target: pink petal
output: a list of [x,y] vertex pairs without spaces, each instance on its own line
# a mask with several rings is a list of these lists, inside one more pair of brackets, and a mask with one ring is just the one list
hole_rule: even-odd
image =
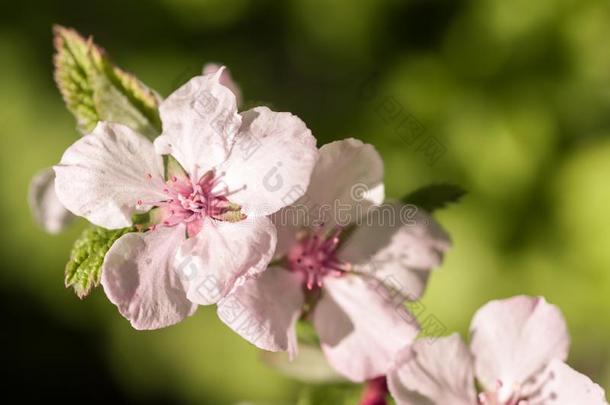
[[307,191],[298,201],[274,214],[272,218],[278,229],[278,243],[277,256],[284,256],[295,242],[295,235],[301,228],[325,225],[328,229],[339,223],[343,225],[354,223],[373,206],[382,203],[384,198],[383,173],[383,163],[379,154],[372,146],[352,138],[323,145],[320,149]]
[[[242,103],[242,98],[241,91],[237,83],[233,79],[231,74],[228,68],[225,68],[221,75],[220,79],[220,83],[224,86],[230,89],[235,95],[238,108]],[[207,63],[203,68],[203,75],[211,74],[217,72],[223,66],[215,63]]]
[[412,346],[408,346],[398,354],[395,365],[388,374],[388,385],[390,392],[398,405],[425,405],[434,404],[473,405],[477,403],[474,383],[473,360],[469,350],[457,333],[446,337],[434,339],[426,338],[417,340]]
[[63,205],[74,214],[84,217],[94,224],[107,228],[114,229],[131,225],[131,216],[135,211],[138,200],[149,201],[165,197],[160,189],[154,189],[148,175],[160,178],[163,172],[162,158],[154,152],[153,145],[148,139],[125,126],[116,123],[100,122],[91,134],[83,137],[77,141],[65,151],[60,164],[54,167],[56,175],[55,186],[57,196]]
[[127,233],[117,240],[106,255],[102,269],[102,285],[109,300],[117,306],[121,314],[130,321],[134,329],[143,330],[163,328],[177,323],[194,313],[197,306],[187,299],[184,282],[172,264],[176,250],[185,237],[185,227],[181,225],[170,228],[162,228],[144,233]]
[[487,389],[493,389],[499,380],[507,390],[515,384],[522,383],[542,369],[553,359],[566,360],[569,346],[569,337],[565,321],[559,309],[555,306],[548,303],[541,297],[516,296],[505,300],[491,301],[478,310],[471,323],[471,348],[475,358],[475,369],[477,377]]
[[187,240],[180,248],[177,257],[181,267],[188,266],[191,280],[188,291],[188,297],[191,301],[203,305],[217,303],[233,289],[251,277],[265,270],[272,257],[277,242],[275,227],[267,217],[260,218],[249,218],[235,223],[218,221],[207,218],[202,225],[202,230],[194,237]]
[[58,199],[55,189],[55,174],[52,168],[47,168],[37,174],[31,179],[28,196],[28,201],[32,212],[37,223],[47,232],[52,234],[56,234],[64,230],[74,217],[72,213],[65,208]]
[[265,107],[257,107],[243,113],[243,124],[234,146],[228,159],[219,169],[226,174],[222,179],[229,191],[234,192],[228,199],[242,206],[242,211],[251,216],[262,216],[270,214],[290,204],[303,195],[308,186],[317,153],[315,145],[316,141],[307,127],[299,118],[289,113],[280,113],[274,112]]
[[255,279],[249,279],[218,303],[218,314],[221,320],[244,338],[261,349],[272,351],[288,351],[291,357],[297,354],[296,323],[300,316],[304,301],[304,295],[302,291],[302,278],[300,274],[291,272],[278,267],[268,269]]
[[418,332],[418,327],[412,315],[401,305],[395,305],[392,301],[387,299],[387,293],[379,283],[370,282],[356,275],[348,275],[338,278],[327,277],[324,282],[323,296],[316,306],[313,316],[314,325],[320,337],[322,348],[330,364],[341,374],[352,381],[359,382],[383,375],[387,372],[399,350],[413,341]]
[[573,405],[577,404],[592,405],[608,405],[603,388],[596,384],[587,376],[576,371],[563,362],[558,360],[553,360],[541,378],[548,378],[542,387],[541,393],[533,399],[547,399],[554,398],[549,402],[555,405]]
[[302,210],[303,215],[299,214],[294,206],[299,203],[295,203],[295,205],[283,208],[270,216],[270,218],[275,225],[277,230],[278,241],[274,257],[274,259],[279,260],[286,256],[291,248],[298,242],[298,233],[304,229],[309,228],[300,220],[306,216],[307,216],[307,210]]
[[431,269],[440,265],[444,254],[451,246],[450,239],[444,231],[427,213],[412,206],[395,203],[373,208],[338,252],[340,258],[353,264],[355,271],[372,275],[406,299],[413,300],[419,298],[423,292]]
[[[364,143],[356,139],[350,138],[324,145],[320,148],[318,160],[311,177],[311,183],[305,197],[300,202],[305,203],[316,212],[312,215],[329,226],[336,224],[345,226],[357,222],[359,218],[367,213],[368,209],[383,202],[385,195],[383,181],[383,163],[379,154],[372,145]],[[340,206],[345,208],[329,210],[325,215],[318,207],[325,206],[333,207]]]
[[228,156],[238,130],[241,124],[241,118],[237,113],[236,97],[231,90],[220,83],[223,70],[219,69],[215,73],[195,77],[178,89],[160,104],[160,114],[164,132],[154,141],[157,152],[161,154],[172,154],[192,177],[198,179],[203,174],[225,160]]

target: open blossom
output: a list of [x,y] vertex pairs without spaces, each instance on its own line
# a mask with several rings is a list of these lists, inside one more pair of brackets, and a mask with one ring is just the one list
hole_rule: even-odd
[[[293,202],[300,194],[291,191],[296,187],[307,187],[316,156],[315,140],[303,122],[292,114],[274,112],[265,107],[258,107],[238,114],[235,94],[220,82],[223,68],[213,73],[193,78],[161,103],[160,110],[163,132],[154,142],[118,123],[100,122],[94,130],[67,149],[55,171],[55,186],[58,198],[67,209],[97,225],[112,229],[131,226],[133,213],[150,211],[154,225],[145,232],[128,233],[117,240],[106,255],[102,269],[102,284],[108,297],[136,329],[153,329],[174,324],[194,312],[197,304],[213,304],[246,278],[255,276],[265,269],[274,252],[276,241],[276,228],[266,216]],[[214,283],[215,297],[203,299],[199,291],[203,280]],[[280,172],[282,181],[268,185],[265,175]],[[181,266],[187,262],[191,273],[188,278],[182,277]],[[172,155],[165,168],[162,155]]]
[[[405,300],[417,298],[423,290],[430,269],[440,264],[443,253],[450,245],[447,235],[426,215],[419,212],[407,222],[375,219],[370,217],[384,200],[383,165],[380,157],[373,147],[352,138],[324,145],[320,150],[307,192],[299,201],[275,214],[273,218],[278,228],[278,245],[274,264],[257,279],[248,280],[218,305],[219,316],[229,326],[263,350],[288,351],[293,357],[297,351],[296,322],[302,318],[311,321],[320,339],[322,349],[331,366],[341,374],[353,381],[363,381],[385,374],[399,349],[414,339],[418,332],[418,325],[404,306]],[[236,306],[242,310],[242,318],[247,318],[256,327],[247,329],[234,316]],[[392,212],[397,215],[396,205]],[[353,193],[360,188],[362,193]]]
[[[518,296],[507,299],[489,302],[476,313],[471,324],[471,343],[469,349],[457,334],[435,340],[423,339],[404,349],[397,358],[396,365],[388,375],[389,390],[399,405],[438,404],[471,405],[607,405],[603,389],[584,375],[574,370],[564,363],[568,353],[569,337],[565,321],[559,309],[555,306],[547,303],[543,298]],[[477,395],[474,382],[475,375],[483,390]]]
[[[35,220],[45,231],[52,234],[56,234],[62,231],[72,222],[74,215],[63,206],[57,197],[55,190],[55,173],[53,168],[45,168],[35,175],[30,182],[28,197],[29,205]],[[229,88],[235,95],[238,108],[241,104],[241,92],[239,88],[232,78],[229,70],[225,68],[222,72],[220,78],[220,83]],[[210,74],[222,69],[220,65],[213,63],[209,63],[203,66],[203,74]]]

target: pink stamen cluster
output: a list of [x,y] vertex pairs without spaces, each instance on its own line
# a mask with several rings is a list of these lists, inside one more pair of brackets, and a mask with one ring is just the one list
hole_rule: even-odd
[[327,276],[332,276],[339,277],[351,269],[351,265],[338,259],[336,254],[340,244],[340,240],[341,228],[335,228],[326,238],[321,229],[317,229],[309,233],[305,233],[300,237],[298,242],[292,247],[287,256],[290,269],[295,272],[299,272],[305,275],[305,285],[308,290],[312,290],[315,287],[321,288],[323,284],[323,279]]
[[497,380],[495,390],[483,392],[478,395],[478,403],[482,405],[544,405],[556,399],[555,393],[549,393],[546,397],[542,397],[542,386],[555,377],[553,373],[549,372],[537,381],[533,380],[524,385],[517,385],[513,387],[508,398],[504,399],[500,399],[500,391],[505,387],[501,380]]
[[232,193],[219,186],[222,175],[216,176],[214,171],[209,171],[197,181],[191,180],[187,175],[177,176],[172,176],[167,180],[153,178],[152,174],[147,174],[147,180],[153,182],[155,186],[161,188],[167,199],[156,201],[149,201],[137,200],[137,206],[148,205],[156,206],[159,210],[160,216],[156,225],[151,225],[152,230],[157,225],[171,227],[183,223],[187,225],[187,230],[189,237],[196,235],[201,229],[203,218],[208,217],[223,221],[223,217],[231,208],[231,204],[227,197]]

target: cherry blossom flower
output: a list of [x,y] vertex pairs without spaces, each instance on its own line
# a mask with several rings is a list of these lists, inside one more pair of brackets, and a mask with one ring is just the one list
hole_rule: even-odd
[[[418,332],[418,325],[403,304],[408,299],[416,299],[422,293],[430,269],[440,264],[443,253],[451,245],[447,236],[426,214],[419,212],[409,224],[366,220],[384,200],[383,180],[383,165],[379,155],[372,146],[353,139],[325,144],[320,150],[307,193],[292,206],[281,210],[272,217],[278,228],[278,244],[274,264],[257,279],[247,280],[218,305],[219,316],[227,325],[260,348],[271,351],[288,351],[293,357],[297,352],[296,322],[301,318],[311,321],[320,339],[322,349],[331,366],[342,375],[353,381],[362,381],[384,375],[399,349],[413,340]],[[243,319],[247,319],[252,327],[243,328]],[[240,309],[242,317],[236,317],[235,307]],[[328,214],[326,218],[319,218],[320,211]],[[333,207],[329,212],[323,207]]]
[[[45,168],[35,175],[30,183],[28,198],[30,208],[36,222],[47,232],[51,234],[57,234],[64,230],[74,219],[74,215],[69,211],[65,209],[57,197],[55,190],[55,174],[53,168]],[[235,94],[237,106],[241,106],[242,95],[239,86],[234,82],[228,69],[224,68],[220,77],[220,83],[228,88]],[[203,66],[203,75],[214,73],[223,67],[214,63],[209,63]]]
[[[564,363],[568,353],[569,337],[565,321],[559,309],[539,297],[517,296],[508,299],[489,302],[476,313],[471,324],[471,343],[469,349],[457,334],[435,340],[430,338],[419,340],[401,351],[393,368],[388,374],[389,390],[399,405],[436,404],[473,405],[595,405],[607,404],[603,389],[584,375],[574,370]],[[477,395],[475,388],[475,376],[483,390]]]
[[[95,129],[68,148],[56,168],[55,188],[58,198],[67,209],[99,226],[111,229],[131,226],[133,214],[150,211],[154,225],[145,232],[128,233],[117,240],[106,254],[102,269],[102,284],[108,297],[136,329],[154,329],[174,324],[193,313],[197,304],[214,304],[245,279],[263,271],[272,257],[276,243],[276,229],[268,216],[301,196],[292,189],[307,186],[316,156],[315,140],[303,122],[292,114],[274,112],[265,107],[258,107],[238,114],[235,94],[221,83],[222,68],[213,73],[193,78],[161,103],[160,110],[163,132],[153,143],[124,125],[101,121]],[[209,284],[210,275],[217,295],[211,298],[198,293],[204,280]],[[264,180],[270,171],[281,177],[281,184],[271,187]],[[188,263],[190,274],[186,279],[181,272],[184,263]],[[165,169],[162,155],[171,155]]]

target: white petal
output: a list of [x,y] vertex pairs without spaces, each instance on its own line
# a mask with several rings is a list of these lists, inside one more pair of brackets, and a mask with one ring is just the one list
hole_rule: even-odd
[[46,231],[52,234],[56,234],[64,230],[74,217],[61,203],[58,198],[55,189],[55,174],[53,168],[49,168],[43,170],[35,175],[30,182],[28,199],[31,210],[37,223]]
[[302,278],[300,274],[291,272],[279,267],[267,269],[257,278],[246,281],[218,303],[218,314],[221,320],[244,338],[261,349],[272,351],[288,351],[291,356],[295,355],[297,350],[296,323],[300,316],[304,301],[304,295],[302,291]]
[[163,132],[155,141],[155,146],[159,154],[172,154],[195,180],[206,172],[226,159],[233,144],[235,136],[241,124],[241,118],[237,113],[236,97],[231,90],[219,82],[224,69],[220,69],[211,74],[195,77],[178,89],[162,102],[159,110],[163,128]]
[[181,268],[188,268],[190,283],[188,291],[188,296],[191,301],[204,305],[216,303],[248,278],[253,276],[265,270],[272,257],[277,242],[275,227],[267,217],[260,218],[250,218],[234,223],[206,219],[200,232],[194,237],[187,240],[180,248],[177,258]]
[[522,383],[541,370],[553,359],[566,360],[569,346],[569,337],[565,321],[560,311],[557,307],[546,302],[543,297],[516,296],[508,299],[491,301],[478,310],[471,323],[471,350],[475,357],[475,369],[477,377],[487,389],[493,389],[498,381],[509,390],[513,385]]
[[153,146],[149,140],[125,126],[115,123],[99,122],[92,134],[84,136],[67,149],[62,158],[60,164],[54,167],[56,175],[55,186],[58,197],[62,204],[74,214],[84,217],[94,224],[112,229],[131,225],[131,217],[135,210],[138,200],[151,201],[165,198],[161,189],[157,190],[153,187],[148,175],[159,177],[163,175],[163,165],[161,156],[155,154]]
[[395,304],[387,298],[387,292],[381,290],[383,286],[378,283],[365,281],[363,277],[352,275],[336,278],[328,277],[324,280],[323,295],[317,304],[313,316],[314,325],[320,337],[322,348],[330,364],[341,374],[352,381],[359,382],[383,375],[387,372],[399,350],[413,341],[418,332],[417,323],[404,306]]
[[[228,68],[225,68],[220,77],[220,83],[231,90],[234,94],[236,98],[238,108],[242,103],[242,97],[240,88],[238,84],[234,81],[230,72]],[[203,75],[211,74],[217,72],[223,66],[215,63],[209,63],[203,66]]]
[[308,186],[317,154],[316,141],[307,127],[299,118],[289,113],[274,112],[265,107],[257,107],[242,113],[243,125],[228,159],[219,169],[224,175],[222,179],[224,186],[231,192],[235,192],[228,199],[242,206],[242,211],[251,216],[264,216],[275,212],[281,208],[290,204],[303,195]]
[[374,207],[346,241],[339,252],[340,258],[353,264],[355,271],[371,275],[383,282],[396,293],[408,300],[414,300],[420,297],[423,292],[431,269],[441,264],[444,252],[450,248],[451,243],[447,234],[427,213],[413,206],[394,203]]
[[370,208],[383,202],[384,198],[383,173],[383,163],[379,154],[372,146],[355,139],[346,139],[324,145],[320,148],[307,192],[298,201],[274,214],[272,218],[278,229],[278,248],[276,253],[278,257],[284,256],[295,241],[295,235],[300,229],[324,226],[329,229],[338,224],[345,225],[358,222]]
[[[294,205],[282,209],[270,216],[271,220],[276,225],[278,241],[274,257],[274,259],[279,260],[288,254],[289,250],[297,243],[297,236],[298,232],[304,229],[304,225],[299,224],[300,215],[293,209]],[[305,213],[303,214],[306,216],[309,214]]]
[[144,233],[128,233],[119,238],[106,254],[102,269],[102,285],[107,296],[119,309],[120,313],[129,320],[134,328],[140,330],[157,329],[175,324],[194,313],[197,306],[187,299],[184,282],[172,264],[177,248],[185,240],[185,228],[182,225],[170,228],[163,227]]
[[323,145],[320,149],[318,160],[312,174],[310,186],[306,194],[299,203],[306,204],[314,211],[313,216],[317,222],[322,222],[330,226],[337,224],[344,226],[356,222],[367,213],[369,208],[382,203],[384,199],[383,170],[383,163],[379,154],[372,145],[363,143],[362,141],[351,138]]
[[558,360],[553,360],[546,371],[542,378],[548,377],[542,388],[539,398],[544,399],[549,399],[554,398],[549,402],[555,405],[573,405],[577,404],[590,405],[608,405],[603,388],[596,384],[587,376],[576,371],[563,362]]
[[450,336],[434,339],[426,338],[417,340],[412,346],[408,346],[399,353],[394,367],[388,374],[388,388],[398,405],[425,405],[434,404],[473,405],[477,403],[474,383],[473,360],[468,348],[457,333]]

